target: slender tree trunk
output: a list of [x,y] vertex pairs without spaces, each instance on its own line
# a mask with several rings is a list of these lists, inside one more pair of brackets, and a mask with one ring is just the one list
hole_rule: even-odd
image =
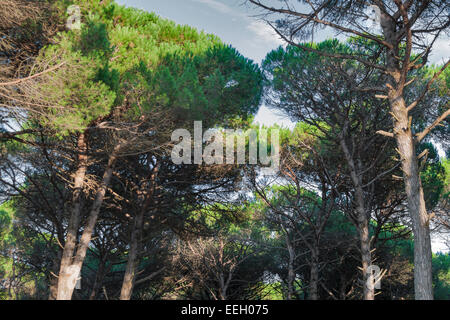
[[134,221],[133,229],[131,233],[130,250],[128,256],[127,264],[121,290],[120,300],[130,300],[131,298],[135,282],[137,265],[139,258],[140,242],[141,242],[144,219],[145,214],[149,207],[152,201],[156,182],[156,178],[159,169],[157,165],[153,170],[150,181],[149,187],[144,199],[142,207]]
[[130,250],[129,249],[127,264],[123,281],[120,296],[120,300],[130,300],[131,298],[135,280],[137,266],[139,243],[141,236],[141,231],[143,220],[143,210],[141,210],[135,220],[133,228],[131,233]]
[[340,278],[341,280],[341,281],[339,289],[339,300],[346,300],[347,296],[346,293],[345,278],[342,274]]
[[106,260],[104,259],[103,258],[100,262],[98,270],[97,270],[95,279],[94,284],[92,288],[91,294],[89,300],[94,300],[97,298],[98,292],[102,284],[105,274],[106,264]]
[[224,301],[227,300],[227,286],[223,287],[225,288],[221,288],[220,297],[220,299]]
[[95,226],[104,198],[112,176],[114,166],[117,159],[117,155],[122,145],[120,144],[116,146],[109,158],[107,166],[103,176],[101,185],[97,191],[96,196],[91,209],[82,235],[76,253],[71,263],[64,269],[64,273],[60,273],[58,284],[58,293],[57,300],[70,300],[72,296],[78,277],[79,277],[82,265],[86,256],[87,251]]
[[48,300],[56,300],[57,297],[58,279],[56,275],[60,266],[61,254],[62,254],[61,250],[57,250],[59,251],[58,256],[54,260],[52,268],[52,272],[49,276],[49,295]]
[[72,209],[70,217],[63,251],[61,259],[58,280],[56,298],[67,296],[63,293],[67,291],[65,284],[71,282],[71,273],[70,266],[71,266],[75,248],[77,243],[77,239],[81,210],[81,205],[83,190],[87,168],[87,138],[85,133],[81,133],[78,138],[77,144],[78,150],[78,158],[77,169],[74,178],[74,188],[72,200]]
[[363,290],[364,300],[374,300],[375,296],[374,291],[374,280],[372,272],[369,268],[371,265],[371,260],[370,239],[368,223],[367,219],[359,221],[360,246],[362,262],[363,282]]
[[287,294],[287,300],[292,300],[294,297],[294,292],[295,272],[294,267],[295,255],[295,251],[291,242],[289,238],[289,235],[286,230],[286,243],[288,251],[289,256],[288,267],[288,274],[287,283],[288,287]]
[[315,248],[312,250],[311,255],[311,262],[309,290],[309,300],[318,300],[319,298],[318,292],[319,272],[319,249],[318,245],[315,245]]
[[364,300],[374,300],[375,294],[374,295],[373,276],[369,269],[371,262],[370,237],[369,232],[369,222],[365,207],[364,198],[364,194],[361,177],[358,173],[354,160],[343,137],[342,136],[340,143],[350,170],[351,177],[355,190],[355,199],[357,218],[357,225],[360,238],[360,247],[362,264],[363,282],[363,292]]
[[392,110],[397,120],[394,127],[395,136],[397,141],[398,148],[401,158],[405,187],[408,203],[408,209],[413,223],[414,243],[414,280],[415,296],[416,300],[433,300],[432,271],[432,257],[431,242],[429,224],[429,217],[426,208],[423,191],[415,148],[415,143],[411,128],[407,110],[403,98],[396,96],[391,101]]
[[234,267],[233,266],[229,272],[228,270],[227,278],[225,281],[225,276],[223,272],[221,272],[220,277],[219,276],[220,280],[219,299],[224,301],[228,299],[228,295],[227,294],[230,283],[233,277],[234,269]]
[[219,295],[219,299],[224,301],[227,300],[227,285],[225,283],[225,277],[223,273],[221,273],[219,279],[220,277],[220,284]]
[[56,300],[57,296],[57,286],[58,280],[55,276],[51,275],[50,274],[49,285],[49,295],[48,300]]

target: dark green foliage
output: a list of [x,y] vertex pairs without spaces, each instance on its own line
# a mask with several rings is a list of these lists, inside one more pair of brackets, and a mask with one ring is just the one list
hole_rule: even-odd
[[422,143],[417,149],[418,156],[422,151],[428,150],[428,154],[423,161],[421,174],[421,178],[423,186],[427,208],[428,210],[432,210],[437,204],[443,195],[445,185],[446,173],[445,168],[443,164],[440,159],[436,149],[432,143]]
[[433,279],[434,295],[435,299],[440,300],[450,300],[450,255],[448,254],[439,253],[434,255],[432,260],[433,266]]

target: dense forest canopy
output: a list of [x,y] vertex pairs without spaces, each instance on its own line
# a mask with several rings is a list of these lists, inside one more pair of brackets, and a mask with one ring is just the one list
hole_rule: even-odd
[[[425,39],[449,32],[449,5],[444,1],[371,1],[380,11],[381,34],[375,35],[358,20],[367,8],[362,1],[300,1],[302,5],[271,7],[263,1],[246,1],[261,10],[261,16],[286,43],[269,52],[260,66],[215,36],[163,18],[154,13],[118,5],[113,0],[0,0],[0,300],[105,300],[361,300],[450,299],[450,258],[447,252],[431,252],[431,237],[442,237],[449,247],[450,218],[449,201],[450,162],[438,154],[441,148],[449,155],[449,95],[450,73],[447,63],[435,66],[427,61],[434,40],[424,46]],[[252,122],[262,103],[294,122],[293,128],[260,126]],[[182,143],[190,159],[199,150],[214,150],[203,158],[230,157],[234,160],[209,163],[173,162],[173,149]],[[346,40],[331,39],[319,42],[308,41],[322,25],[347,34]],[[191,133],[194,141],[173,138],[175,130]],[[279,160],[276,171],[269,174],[263,169]],[[223,133],[233,148],[219,144]],[[262,161],[263,154],[272,154],[271,163]],[[196,133],[196,126],[201,120],[202,132]]]

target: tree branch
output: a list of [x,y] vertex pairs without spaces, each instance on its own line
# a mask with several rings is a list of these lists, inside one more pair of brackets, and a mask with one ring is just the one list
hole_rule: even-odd
[[416,135],[416,139],[418,143],[419,142],[423,140],[431,131],[432,130],[450,115],[450,108],[439,117],[428,127],[420,133]]

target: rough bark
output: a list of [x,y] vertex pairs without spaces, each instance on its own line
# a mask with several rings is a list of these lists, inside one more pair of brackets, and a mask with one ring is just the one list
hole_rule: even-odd
[[401,97],[396,97],[392,102],[392,110],[397,120],[394,129],[401,160],[408,205],[408,209],[412,220],[414,239],[414,280],[415,296],[416,300],[433,300],[432,271],[432,257],[431,242],[429,224],[429,217],[426,208],[423,190],[421,182],[419,168],[415,148],[415,143],[409,122],[408,115],[404,101]]
[[[387,52],[387,65],[390,76],[389,83],[387,84],[388,92],[388,97],[394,122],[394,136],[397,142],[404,177],[405,189],[407,197],[408,210],[413,224],[414,242],[414,282],[415,296],[416,300],[433,300],[432,274],[432,259],[431,243],[429,225],[429,218],[426,209],[417,158],[415,151],[415,140],[411,128],[411,124],[412,118],[409,117],[408,110],[404,98],[404,91],[406,78],[409,68],[407,65],[401,66],[398,58],[400,49],[400,44],[395,22],[385,15],[381,15],[381,25],[387,42],[392,45],[392,49]],[[406,35],[407,39],[406,56],[403,64],[410,59],[412,37],[411,28],[409,27]],[[406,20],[408,15],[403,12]]]

